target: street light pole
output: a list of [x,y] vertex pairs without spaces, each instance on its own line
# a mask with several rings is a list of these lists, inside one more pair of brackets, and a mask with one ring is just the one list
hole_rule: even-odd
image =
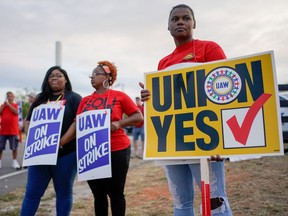
[[62,64],[61,59],[62,61],[61,56],[62,49],[61,42],[60,41],[56,41],[56,66],[61,66],[61,62]]

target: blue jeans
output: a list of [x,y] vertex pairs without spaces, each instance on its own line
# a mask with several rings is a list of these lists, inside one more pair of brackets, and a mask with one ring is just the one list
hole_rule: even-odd
[[28,176],[25,195],[23,200],[21,212],[20,216],[31,216],[35,215],[39,205],[41,198],[45,192],[48,186],[51,179],[53,179],[53,183],[56,194],[56,210],[57,216],[69,216],[72,208],[73,198],[73,185],[77,170],[76,153],[77,152],[73,152],[57,159],[57,165],[44,165],[28,166]]
[[144,126],[140,127],[141,128],[137,127],[133,127],[132,133],[133,135],[133,140],[138,140],[138,138],[140,135],[141,141],[144,141],[144,135],[145,137],[144,130]]
[[[168,182],[170,191],[174,201],[174,216],[195,216],[194,207],[194,178],[201,191],[201,184],[200,163],[195,164],[168,165],[167,164],[164,168]],[[231,216],[232,214],[229,204],[226,192],[225,177],[224,161],[222,162],[210,162],[210,193],[211,198],[220,197],[223,202],[221,206],[211,211],[213,216]]]

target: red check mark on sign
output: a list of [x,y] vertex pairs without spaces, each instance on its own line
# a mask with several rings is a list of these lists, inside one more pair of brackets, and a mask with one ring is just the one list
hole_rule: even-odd
[[257,114],[268,99],[272,96],[271,94],[263,93],[252,105],[247,112],[245,117],[241,126],[239,126],[237,119],[235,115],[228,120],[226,122],[230,128],[230,129],[234,136],[235,140],[244,145],[246,145],[247,140],[253,123]]

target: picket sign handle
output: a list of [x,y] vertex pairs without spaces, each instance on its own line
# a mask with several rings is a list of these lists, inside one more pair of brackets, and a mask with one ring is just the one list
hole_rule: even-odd
[[210,197],[210,191],[209,172],[209,163],[207,159],[208,158],[201,158],[200,161],[201,180],[202,201],[202,216],[211,216],[211,212]]

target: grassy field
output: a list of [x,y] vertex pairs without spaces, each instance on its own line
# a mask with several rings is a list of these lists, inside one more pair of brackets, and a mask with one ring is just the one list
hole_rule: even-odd
[[[231,162],[227,161],[225,164],[226,174],[227,190],[230,203],[234,216],[281,216],[288,215],[288,156],[286,152],[285,156],[271,157],[265,157],[258,159],[236,162]],[[165,216],[173,215],[173,204],[168,190],[167,183],[162,167],[155,166],[153,162],[149,162],[136,159],[131,159],[131,165],[128,176],[126,188],[127,209],[126,216]],[[85,182],[79,182],[75,181],[73,209],[71,215],[76,216],[90,216],[94,215],[93,206],[93,199],[90,190]],[[0,198],[0,216],[13,216],[19,215],[21,204],[25,189],[21,188]],[[52,184],[51,184],[43,197],[37,213],[38,216],[46,216],[55,215],[55,197]],[[197,211],[197,215],[200,215],[199,208],[201,197],[201,193],[197,187],[195,202],[195,207]]]

